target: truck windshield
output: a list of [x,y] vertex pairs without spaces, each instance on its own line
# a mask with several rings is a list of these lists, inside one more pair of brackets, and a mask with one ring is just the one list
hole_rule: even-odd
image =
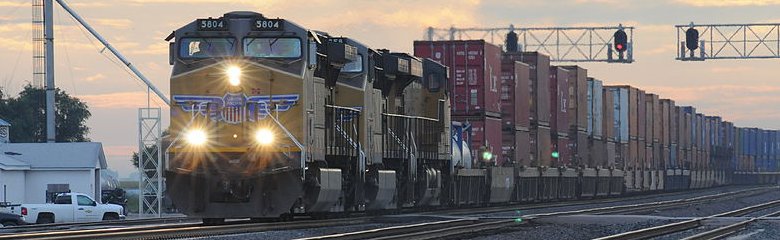
[[77,201],[79,206],[89,206],[93,205],[93,200],[85,196],[79,195],[77,197]]
[[62,196],[57,196],[54,202],[54,204],[65,204],[69,205],[72,204],[71,196],[69,195],[64,195]]
[[179,54],[181,58],[188,59],[210,58],[219,57],[234,56],[236,52],[235,39],[231,38],[183,38],[180,42],[180,50]]
[[243,41],[244,51],[244,55],[248,57],[265,58],[300,58],[302,54],[301,44],[301,40],[297,38],[245,38]]

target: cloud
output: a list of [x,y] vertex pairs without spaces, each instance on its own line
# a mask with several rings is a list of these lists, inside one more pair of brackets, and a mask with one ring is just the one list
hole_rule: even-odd
[[0,7],[27,7],[31,6],[30,3],[26,2],[12,1],[0,1]]
[[100,18],[92,20],[98,25],[114,28],[119,29],[128,29],[133,23],[131,20],[127,19],[117,19],[103,18]]
[[104,74],[100,73],[97,74],[93,75],[85,78],[84,80],[88,82],[92,82],[104,79],[107,77]]
[[[113,109],[136,109],[140,107],[145,107],[147,103],[147,93],[142,91],[137,91],[133,92],[123,92],[87,95],[79,95],[78,98],[87,103],[90,108]],[[153,98],[151,104],[154,107],[159,107],[165,104],[159,104],[162,102],[153,94],[149,97]],[[167,109],[167,106],[163,107]]]
[[714,67],[710,70],[714,73],[726,73],[730,74],[744,72],[755,71],[755,68],[751,67],[743,66],[738,66],[736,67]]
[[723,7],[746,6],[761,6],[776,5],[780,5],[780,0],[676,0],[674,1],[682,4],[700,7]]

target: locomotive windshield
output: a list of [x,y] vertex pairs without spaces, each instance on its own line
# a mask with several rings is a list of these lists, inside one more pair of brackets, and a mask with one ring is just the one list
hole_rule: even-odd
[[180,41],[180,58],[210,58],[219,57],[234,56],[236,52],[235,39],[231,38],[185,38]]
[[363,59],[362,55],[358,54],[355,60],[344,65],[344,66],[341,70],[341,72],[348,73],[358,73],[362,72],[363,68]]
[[246,38],[243,40],[244,50],[244,56],[248,57],[265,58],[300,58],[302,54],[301,43],[300,39],[296,38]]

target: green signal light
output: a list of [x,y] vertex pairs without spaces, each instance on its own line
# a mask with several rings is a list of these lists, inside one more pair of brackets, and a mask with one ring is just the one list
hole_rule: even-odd
[[485,153],[484,151],[482,155],[483,159],[488,160],[493,158],[493,154],[490,152],[486,151]]
[[553,151],[551,155],[553,158],[559,158],[559,153],[557,151]]

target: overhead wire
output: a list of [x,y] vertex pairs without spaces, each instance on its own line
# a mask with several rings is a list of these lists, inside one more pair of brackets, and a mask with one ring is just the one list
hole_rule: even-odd
[[[126,68],[128,67],[121,63],[115,58],[117,57],[112,55],[110,56],[105,53],[106,47],[101,44],[100,45],[96,44],[91,35],[74,17],[68,14],[69,18],[74,22],[77,27],[100,55],[107,59],[110,62],[120,69],[121,69],[133,79],[137,81],[130,81],[140,87],[148,90],[149,87],[144,85],[140,83],[141,80],[133,73]],[[154,102],[157,107],[162,107],[164,103],[161,103],[159,99],[148,96],[146,97],[149,98]]]
[[[56,36],[63,36],[61,37],[65,40],[61,46],[63,47],[65,54],[67,64],[67,68],[69,73],[69,78],[71,85],[73,89],[72,91],[75,95],[79,95],[78,89],[76,86],[74,78],[73,69],[73,65],[70,59],[69,52],[67,45],[68,40],[66,34],[63,34],[63,32],[61,28],[55,28],[55,31],[57,31]],[[58,21],[63,22],[62,15],[64,13],[62,9],[56,8],[59,10],[57,15]]]

